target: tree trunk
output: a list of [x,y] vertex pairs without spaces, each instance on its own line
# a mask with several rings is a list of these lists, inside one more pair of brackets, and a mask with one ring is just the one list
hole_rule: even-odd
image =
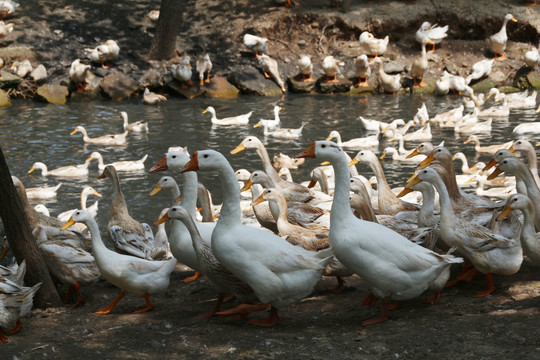
[[177,35],[180,23],[182,12],[182,0],[162,0],[160,9],[160,13],[154,38],[150,51],[150,58],[154,60],[167,60],[175,56],[175,50]]
[[54,285],[40,251],[35,241],[25,212],[22,204],[18,196],[12,180],[11,175],[0,146],[0,205],[0,213],[4,226],[10,248],[19,264],[25,259],[27,270],[25,278],[25,286],[32,286],[42,281],[41,287],[34,297],[34,305],[39,308],[57,307],[62,305],[57,291]]

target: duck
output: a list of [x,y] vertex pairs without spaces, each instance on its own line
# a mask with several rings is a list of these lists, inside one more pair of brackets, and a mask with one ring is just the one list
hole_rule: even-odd
[[435,93],[438,95],[445,95],[449,92],[450,88],[450,74],[445,70],[444,70],[441,76],[437,79],[435,89]]
[[357,119],[360,123],[361,128],[367,131],[374,132],[378,134],[388,127],[392,128],[396,128],[399,126],[404,126],[405,124],[404,119],[396,119],[389,123],[386,123],[378,120],[372,119],[367,119],[361,116],[360,115]]
[[[210,73],[212,69],[212,62],[211,62],[209,54],[205,54],[205,55],[197,60],[196,65],[196,70],[199,76],[200,84],[202,86],[206,83],[210,83]],[[206,73],[206,77],[205,79],[205,75]]]
[[482,78],[487,77],[491,72],[492,66],[494,62],[494,59],[483,59],[473,64],[472,69],[472,73],[466,77],[465,81],[468,86],[473,80],[478,80]]
[[0,276],[14,282],[19,285],[24,285],[24,279],[26,272],[26,263],[24,259],[19,266],[14,258],[11,265],[7,266],[0,265]]
[[181,64],[173,64],[171,70],[172,76],[180,82],[182,88],[186,88],[192,85],[192,79],[191,81],[192,73],[191,66],[189,57],[184,57]]
[[151,10],[147,15],[147,16],[152,22],[157,23],[158,19],[159,19],[160,11],[158,10]]
[[266,54],[260,55],[255,55],[262,70],[264,76],[268,79],[272,78],[274,80],[284,94],[286,91],[285,84],[280,75],[277,61]]
[[94,219],[89,213],[84,210],[76,210],[62,228],[67,229],[76,222],[82,222],[87,226],[90,232],[92,240],[92,248],[97,267],[102,276],[112,284],[122,290],[119,296],[108,305],[96,311],[96,313],[102,315],[110,313],[110,312],[124,296],[127,291],[138,297],[144,297],[146,302],[146,307],[133,312],[136,313],[142,313],[150,310],[154,307],[150,300],[149,296],[165,292],[169,285],[170,275],[175,268],[177,260],[173,257],[166,260],[148,260],[133,256],[120,254],[107,248],[101,238],[99,227]]
[[429,115],[427,109],[426,104],[423,102],[420,108],[417,109],[417,112],[413,118],[414,123],[417,125],[419,124],[422,125],[430,121]]
[[44,186],[31,188],[27,188],[26,190],[26,194],[28,198],[33,199],[46,200],[56,198],[58,189],[62,186],[62,183],[58,183],[57,185],[53,186]]
[[410,154],[413,150],[409,150],[405,149],[404,144],[404,139],[402,134],[397,133],[395,136],[389,139],[388,142],[398,141],[398,148],[397,150],[399,155],[406,155]]
[[253,110],[245,114],[219,119],[217,118],[215,109],[211,106],[209,106],[202,112],[205,113],[209,112],[212,116],[211,120],[212,124],[217,125],[221,125],[225,126],[232,125],[245,125],[249,123],[249,119],[253,112]]
[[280,190],[285,196],[288,201],[308,202],[314,200],[315,196],[315,193],[306,187],[296,183],[286,181],[281,178],[273,167],[266,149],[260,139],[254,136],[246,136],[239,145],[230,152],[232,154],[236,154],[247,149],[255,149],[263,164],[263,168],[266,173],[274,183],[274,187]]
[[337,75],[341,73],[341,71],[339,65],[339,61],[332,56],[326,56],[323,60],[322,64],[322,68],[325,74],[325,82],[339,82],[338,78],[337,80]]
[[390,157],[393,161],[418,163],[422,161],[424,159],[422,158],[408,158],[407,155],[400,154],[398,150],[395,148],[391,147],[388,147],[384,148],[383,153],[380,158],[382,160],[386,158],[386,157]]
[[537,47],[531,47],[529,51],[525,52],[524,57],[524,59],[525,65],[529,68],[531,73],[540,60],[540,55]]
[[85,90],[87,85],[86,81],[88,76],[91,71],[91,66],[86,64],[82,64],[78,58],[72,62],[70,67],[69,74],[70,78],[76,86],[78,93],[83,93]]
[[371,150],[361,150],[349,163],[350,166],[360,163],[367,164],[372,170],[374,172],[377,179],[378,209],[379,214],[394,215],[402,211],[417,211],[420,207],[416,204],[406,202],[396,197],[396,196],[388,184],[382,167],[376,155]]
[[502,100],[502,104],[493,106],[482,110],[478,112],[478,117],[508,117],[510,113],[510,107],[508,103],[504,94],[501,94],[501,96],[499,96],[499,101]]
[[30,170],[27,170],[29,174],[37,170],[41,170],[41,174],[44,176],[68,177],[72,178],[79,177],[87,177],[89,172],[88,167],[91,162],[87,160],[82,164],[65,166],[51,170],[48,170],[48,167],[42,162],[35,162],[32,166]]
[[196,224],[188,211],[180,205],[175,205],[169,209],[163,216],[162,214],[156,223],[161,224],[172,219],[182,222],[189,231],[193,246],[203,274],[208,278],[218,293],[218,299],[212,310],[208,313],[198,315],[199,318],[209,318],[218,313],[227,293],[233,293],[236,298],[243,302],[253,302],[257,301],[252,288],[230,272],[226,267],[221,264],[214,254],[210,245],[204,240],[200,234]]
[[443,39],[447,37],[448,25],[443,26],[445,27],[440,27],[436,24],[432,25],[428,22],[423,22],[421,26],[415,34],[416,41],[422,44],[424,43],[433,45],[432,52],[434,52],[436,44],[440,43]]
[[299,128],[279,128],[274,130],[270,130],[268,129],[268,125],[264,124],[262,125],[264,129],[263,135],[267,136],[274,137],[274,138],[289,139],[297,139],[301,137],[303,129],[306,123],[303,122]]
[[3,344],[8,340],[4,333],[14,334],[20,330],[22,323],[20,319],[29,314],[32,308],[33,300],[36,293],[39,289],[42,283],[38,283],[31,287],[26,287],[18,284],[0,275],[0,344]]
[[[89,207],[86,206],[88,196],[91,195],[101,198],[103,196],[90,186],[84,186],[81,192],[80,197],[80,201],[81,209],[88,211],[94,218],[97,214],[98,206],[98,201]],[[71,209],[61,213],[56,217],[62,222],[66,222],[69,218],[75,209]]]
[[101,63],[102,68],[106,69],[110,67],[110,61],[119,56],[120,48],[115,40],[109,39],[104,43],[92,49],[88,48],[84,49],[88,57],[92,62]]
[[354,64],[358,77],[358,81],[355,86],[361,87],[365,87],[369,86],[368,80],[371,74],[371,70],[368,59],[367,55],[361,54],[354,59]]
[[499,187],[493,187],[486,189],[487,184],[488,180],[486,175],[475,174],[470,178],[469,182],[476,182],[476,187],[475,191],[476,195],[493,199],[497,200],[506,199],[513,192],[515,192],[515,183],[507,186]]
[[14,1],[10,0],[4,0],[0,2],[0,20],[4,19],[8,15],[13,14],[16,8],[20,6],[20,4]]
[[[450,255],[441,255],[414,243],[390,229],[379,224],[362,220],[355,217],[350,208],[349,197],[350,178],[347,161],[343,151],[336,143],[329,141],[314,141],[312,145],[296,156],[329,161],[334,169],[336,184],[334,199],[331,212],[329,243],[337,259],[347,268],[357,274],[369,284],[374,297],[383,299],[380,317],[364,321],[363,326],[375,324],[387,320],[390,299],[399,300],[413,299],[428,290],[440,291],[450,275],[450,266],[454,263],[461,263],[463,259]],[[365,300],[364,304],[374,302]]]
[[217,259],[232,273],[252,288],[256,296],[261,303],[271,305],[269,316],[266,320],[250,320],[250,324],[262,326],[274,326],[279,320],[279,309],[298,301],[309,295],[321,277],[324,269],[333,259],[332,249],[326,249],[316,252],[306,250],[299,246],[295,246],[276,235],[263,230],[243,225],[240,220],[240,193],[234,171],[225,157],[219,152],[212,150],[202,150],[193,153],[190,160],[180,172],[195,171],[211,171],[218,175],[222,186],[223,204],[221,213],[212,236],[212,250]]
[[[426,40],[421,43],[421,55],[413,60],[410,71],[410,74],[413,79],[413,87],[425,87],[426,83],[423,80],[424,74],[427,70],[429,66],[426,50],[426,44],[436,44],[430,40]],[[420,82],[416,82],[418,78],[420,78]]]
[[50,212],[46,205],[42,204],[38,204],[34,206],[34,209],[38,212],[46,216],[50,216]]
[[481,146],[480,143],[478,136],[473,134],[468,137],[464,142],[464,144],[467,144],[471,142],[474,142],[475,146],[474,148],[477,154],[488,154],[490,155],[500,149],[507,149],[511,147],[513,143],[513,141],[506,142],[502,144],[496,144],[485,146]]
[[486,275],[488,282],[488,289],[477,293],[475,297],[485,297],[495,290],[491,274],[508,275],[515,274],[520,268],[523,258],[520,242],[494,233],[485,227],[458,216],[454,213],[449,195],[445,185],[439,174],[433,168],[424,168],[417,173],[415,178],[406,186],[411,186],[422,181],[430,182],[438,190],[441,210],[441,216],[439,226],[442,239],[449,246],[456,246],[459,253],[472,263],[474,268],[459,276],[457,281],[470,279],[477,271]]
[[467,85],[466,80],[464,77],[456,75],[450,74],[449,75],[449,90],[451,90],[459,95],[465,94],[466,95],[470,95],[474,94],[474,93],[473,89],[469,86]]
[[527,140],[523,139],[519,139],[514,141],[508,149],[512,152],[519,151],[521,155],[527,159],[527,163],[529,168],[538,187],[540,188],[540,177],[538,171],[538,162],[536,152],[532,144]]
[[154,196],[163,190],[167,191],[168,198],[172,200],[173,205],[180,196],[181,192],[179,187],[176,181],[173,177],[169,176],[162,176],[149,194],[149,196]]
[[[90,285],[96,282],[101,277],[93,255],[81,248],[61,240],[50,240],[49,235],[50,229],[47,230],[43,227],[37,226],[32,233],[40,250],[49,271],[52,276],[60,282],[69,286],[69,288],[63,301],[67,302],[71,294],[75,291],[77,300],[71,307],[76,307],[85,303],[84,298],[80,290],[80,286]],[[63,229],[57,229],[59,233]]]
[[494,55],[495,59],[499,59],[504,60],[506,59],[504,52],[508,39],[506,29],[507,23],[510,21],[517,22],[517,21],[512,14],[507,14],[504,18],[502,27],[501,27],[500,31],[490,36],[488,40],[488,43],[491,51]]
[[394,75],[390,75],[385,72],[383,64],[381,58],[375,58],[373,61],[379,65],[378,75],[380,83],[382,87],[384,92],[394,94],[401,89],[401,74]]
[[386,126],[381,130],[381,133],[383,137],[389,139],[393,137],[398,134],[405,135],[410,128],[412,127],[416,127],[415,120],[410,120],[406,122],[403,126],[399,127],[396,124],[397,121],[402,120],[397,124],[402,124],[403,120],[399,119],[392,122]]
[[283,168],[296,169],[300,166],[304,164],[305,160],[306,159],[301,159],[293,158],[287,155],[282,153],[277,153],[279,154],[274,154],[273,159],[273,164],[274,168],[279,169]]
[[312,72],[313,74],[313,67],[310,56],[308,55],[303,55],[299,58],[298,63],[298,67],[300,71],[301,75],[301,81],[304,82],[313,81]]
[[266,38],[250,34],[245,34],[243,37],[243,43],[246,47],[255,52],[255,56],[266,53],[268,50],[268,39]]
[[359,37],[360,46],[363,53],[375,58],[385,53],[389,42],[389,38],[388,34],[384,39],[380,39],[376,38],[370,33],[364,30]]
[[492,118],[490,118],[484,122],[478,122],[470,124],[460,125],[459,123],[454,126],[454,132],[458,134],[474,134],[478,133],[483,134],[490,133],[492,128]]
[[537,92],[533,91],[529,94],[528,90],[522,91],[524,92],[506,94],[501,94],[497,88],[491,88],[488,94],[488,99],[494,95],[495,101],[500,101],[502,95],[504,95],[504,100],[506,100],[510,108],[532,108],[536,107]]
[[126,111],[122,111],[118,117],[119,119],[123,119],[123,127],[126,132],[126,130],[128,131],[136,133],[146,132],[147,134],[148,130],[148,123],[146,122],[140,121],[134,122],[130,124],[128,119],[128,115]]
[[102,156],[99,152],[95,151],[96,152],[92,152],[88,159],[89,161],[96,159],[98,160],[98,170],[104,170],[106,166],[114,166],[117,171],[123,171],[123,172],[144,170],[145,168],[144,163],[148,157],[148,154],[145,154],[141,159],[135,160],[128,160],[113,162],[108,164],[104,164],[104,161]]
[[520,232],[520,239],[523,250],[528,259],[536,266],[540,266],[540,238],[535,228],[534,222],[535,224],[536,210],[530,198],[523,194],[518,194],[520,193],[509,196],[504,207],[496,218],[497,221],[501,221],[513,211],[518,210],[522,212],[523,216],[523,225]]
[[454,161],[459,159],[462,163],[461,170],[462,174],[464,174],[471,175],[476,174],[480,171],[485,167],[485,163],[481,162],[477,163],[473,167],[469,167],[467,158],[463,152],[458,152],[453,155],[452,160]]
[[274,130],[278,129],[280,126],[280,122],[279,113],[281,109],[281,107],[277,105],[273,108],[274,115],[274,119],[260,119],[258,123],[252,127],[256,128],[262,125],[269,130],[273,131]]
[[167,98],[163,95],[152,92],[147,88],[146,87],[143,93],[143,103],[146,104],[153,105],[158,103],[167,101]]
[[126,253],[132,256],[150,260],[159,260],[166,256],[168,252],[163,249],[155,248],[154,236],[152,230],[148,224],[138,222],[129,215],[129,211],[121,188],[119,176],[114,166],[107,165],[97,179],[109,178],[112,182],[113,188],[111,211],[108,224],[109,234],[116,250],[120,253]]
[[99,137],[93,138],[89,137],[85,128],[79,125],[69,135],[73,135],[79,132],[83,135],[83,141],[88,144],[101,145],[111,145],[109,146],[118,145],[125,145],[127,142],[127,136],[128,132],[127,130],[120,134],[108,135],[104,135]]
[[33,71],[33,67],[28,59],[24,59],[26,60],[18,61],[14,61],[11,67],[11,69],[17,76],[21,78],[24,78]]
[[429,122],[425,126],[416,131],[409,133],[407,133],[403,134],[403,137],[404,141],[430,141],[432,138],[431,126]]
[[370,149],[377,148],[379,144],[379,140],[377,135],[373,135],[362,138],[354,138],[350,140],[342,142],[340,133],[336,130],[332,130],[326,140],[336,139],[336,141],[342,148],[350,150],[355,150]]

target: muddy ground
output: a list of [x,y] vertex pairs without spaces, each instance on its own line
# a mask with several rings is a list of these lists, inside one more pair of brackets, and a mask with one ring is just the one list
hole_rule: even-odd
[[[360,322],[378,315],[378,307],[360,307],[360,302],[369,292],[367,285],[356,276],[348,279],[345,291],[336,295],[325,290],[334,283],[333,279],[322,279],[313,295],[281,312],[281,322],[273,328],[261,328],[248,325],[246,321],[230,322],[222,318],[200,319],[195,316],[210,310],[217,295],[204,279],[187,284],[179,281],[192,272],[180,266],[174,271],[168,293],[153,298],[155,310],[137,316],[130,313],[144,305],[144,300],[128,295],[110,315],[101,316],[93,313],[117,296],[118,290],[103,282],[82,289],[88,302],[83,307],[36,310],[24,322],[22,330],[0,346],[0,359],[21,359],[193,359],[197,358],[254,359],[524,359],[540,358],[539,308],[540,304],[540,279],[538,270],[525,260],[519,273],[510,277],[493,276],[497,291],[485,298],[474,298],[475,292],[487,288],[485,277],[444,290],[440,303],[432,306],[419,299],[408,301],[391,313],[391,319],[384,323],[364,328]],[[498,62],[496,68],[509,75],[522,66],[522,53],[533,44],[538,45],[539,9],[523,7],[524,0],[433,1],[419,0],[410,6],[402,1],[376,0],[371,4],[364,0],[352,1],[352,11],[346,15],[328,8],[328,1],[296,1],[296,7],[288,10],[269,1],[247,1],[189,0],[186,5],[178,42],[178,51],[195,56],[210,51],[216,73],[225,75],[233,69],[255,65],[239,39],[247,31],[271,38],[270,55],[280,59],[283,73],[294,74],[297,54],[310,53],[315,60],[331,54],[346,61],[346,67],[352,72],[352,58],[357,55],[357,39],[361,29],[373,31],[378,37],[390,33],[391,43],[386,57],[403,62],[420,48],[414,40],[414,33],[423,20],[450,25],[449,37],[437,51],[429,76],[437,77],[445,66],[453,66],[462,73],[484,56],[485,38],[499,29],[502,17],[509,11],[520,21],[509,26],[508,62]],[[69,1],[29,0],[22,3],[17,13],[6,21],[16,23],[16,29],[5,41],[4,51],[24,44],[36,50],[36,61],[45,63],[52,78],[65,76],[72,60],[83,55],[82,49],[110,38],[117,39],[122,49],[115,66],[135,75],[160,64],[148,62],[146,54],[150,46],[155,25],[145,17],[149,10],[159,7],[159,1]],[[249,319],[266,317],[265,312],[251,315]]]

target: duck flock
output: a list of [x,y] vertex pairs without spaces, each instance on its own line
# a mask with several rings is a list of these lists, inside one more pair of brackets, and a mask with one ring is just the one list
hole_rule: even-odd
[[[363,327],[386,321],[397,302],[424,296],[432,304],[437,303],[444,288],[462,281],[470,281],[477,274],[485,275],[487,286],[475,295],[484,298],[497,288],[491,275],[515,275],[525,259],[540,266],[540,183],[534,146],[523,136],[540,133],[540,122],[523,123],[513,129],[513,141],[481,146],[479,136],[490,132],[494,119],[507,117],[512,109],[536,109],[536,92],[504,95],[493,88],[485,98],[465,90],[464,104],[431,117],[424,103],[411,120],[357,118],[358,129],[369,136],[345,140],[337,131],[322,135],[298,154],[277,154],[273,160],[259,137],[250,134],[225,153],[210,149],[201,149],[190,153],[182,146],[171,148],[149,169],[150,173],[169,172],[158,180],[150,195],[164,191],[169,195],[161,214],[155,214],[156,233],[151,224],[143,223],[130,216],[128,200],[124,196],[121,173],[145,170],[146,155],[140,159],[106,164],[100,151],[92,152],[84,163],[51,170],[42,162],[36,162],[28,171],[61,178],[87,177],[90,163],[97,160],[101,179],[108,179],[113,190],[107,231],[100,229],[95,219],[97,204],[86,207],[87,196],[102,196],[90,186],[82,188],[80,208],[52,218],[45,208],[33,208],[29,199],[53,199],[60,186],[26,189],[20,179],[13,177],[15,187],[22,202],[36,241],[54,279],[68,287],[65,302],[75,293],[74,307],[83,304],[85,287],[103,278],[120,289],[118,297],[95,313],[108,314],[127,293],[144,298],[146,305],[134,313],[146,312],[153,308],[150,296],[158,296],[168,288],[170,276],[178,261],[194,269],[195,275],[183,281],[189,282],[205,275],[218,294],[216,304],[202,317],[223,316],[247,317],[250,312],[268,310],[268,319],[248,321],[251,325],[272,326],[278,323],[280,311],[310,295],[322,276],[336,277],[336,286],[329,291],[340,292],[349,276],[358,275],[369,285],[370,292],[361,305],[381,304],[380,316],[362,322]],[[40,286],[26,287],[23,283],[25,267],[24,262],[0,268],[0,344],[7,340],[4,333],[16,333],[21,327],[21,318],[30,311],[33,296]],[[491,161],[470,166],[464,153],[453,153],[443,144],[432,144],[431,127],[452,128],[457,135],[467,136],[466,143],[473,143],[476,152],[490,157]],[[76,126],[71,135],[82,134],[84,144],[112,147],[126,145],[129,132],[149,132],[147,122],[129,123],[127,113],[122,113],[124,133],[91,137],[83,126]],[[264,127],[263,136],[290,141],[301,138],[305,123],[299,128],[282,128],[279,105],[274,107],[274,119],[260,120],[254,127]],[[399,190],[388,185],[380,158],[415,164],[418,168]],[[228,159],[244,151],[256,153],[260,157],[262,169],[233,169]],[[242,127],[248,125],[252,112],[220,119],[213,107],[207,107],[213,126]],[[207,188],[198,181],[198,172],[214,174],[221,187],[222,205],[214,206]],[[310,181],[303,184],[282,178],[299,166],[312,168]],[[232,294],[241,305],[222,311],[222,301]],[[358,172],[356,164],[367,165],[376,177],[370,180]],[[381,140],[398,142],[399,148],[389,147],[377,154]],[[462,161],[462,174],[456,174],[453,160]],[[9,251],[9,239],[5,239],[0,258]],[[451,267],[462,268],[457,277],[451,278]],[[113,248],[106,246],[102,236],[106,232]],[[411,140],[417,144],[415,148],[405,149]],[[172,223],[168,234],[163,225],[168,222]],[[469,192],[471,182],[479,185]],[[327,73],[329,82],[335,74]]]

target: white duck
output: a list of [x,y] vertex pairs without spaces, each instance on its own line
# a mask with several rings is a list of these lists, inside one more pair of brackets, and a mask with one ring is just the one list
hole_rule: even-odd
[[98,161],[98,169],[103,170],[107,166],[114,166],[117,171],[136,171],[145,169],[144,163],[148,156],[146,153],[141,159],[137,160],[129,160],[113,162],[108,164],[104,164],[103,156],[97,151],[96,152],[92,152],[88,160],[92,160],[97,159]]
[[16,8],[20,6],[20,4],[14,1],[10,0],[2,0],[4,1],[0,1],[0,20],[4,18],[8,15],[13,14]]
[[381,160],[389,156],[392,160],[400,162],[418,163],[422,161],[425,157],[421,158],[408,158],[407,155],[401,154],[399,152],[396,148],[390,147],[388,147],[384,148],[383,153],[380,158],[381,158]]
[[70,78],[76,86],[78,93],[83,93],[87,85],[86,81],[88,76],[91,71],[91,66],[89,65],[80,63],[80,59],[77,59],[72,62],[70,67],[69,74]]
[[127,112],[123,111],[122,111],[118,117],[119,119],[123,119],[123,129],[135,133],[148,132],[148,123],[146,122],[140,121],[134,122],[130,124],[128,118]]
[[310,56],[308,55],[302,55],[298,61],[298,67],[300,71],[302,78],[301,80],[304,82],[307,81],[313,81],[312,72],[313,74],[313,67]]
[[245,114],[219,119],[217,118],[215,109],[211,105],[202,112],[204,113],[208,112],[212,115],[211,120],[212,124],[217,125],[225,125],[223,126],[232,125],[245,125],[249,123],[249,119],[253,112],[253,110]]
[[336,185],[331,214],[331,224],[329,238],[329,243],[334,251],[336,258],[349,269],[357,274],[370,284],[372,293],[377,297],[383,299],[383,303],[381,307],[381,317],[364,321],[363,326],[380,322],[388,319],[388,306],[390,299],[401,300],[415,298],[429,289],[437,291],[441,290],[449,276],[450,264],[462,262],[462,258],[456,258],[451,255],[441,255],[413,243],[404,237],[380,224],[369,222],[356,218],[351,210],[349,200],[350,181],[347,159],[339,146],[332,142],[326,141],[316,141],[307,149],[297,156],[329,161],[334,167]]
[[32,199],[36,199],[45,200],[55,198],[57,195],[57,191],[63,183],[59,183],[55,186],[44,186],[31,188],[27,188],[26,191],[27,197]]
[[506,100],[510,108],[532,108],[536,107],[537,91],[532,91],[529,95],[529,91],[527,90],[517,93],[513,93],[501,94],[497,88],[491,88],[488,94],[488,98],[494,96],[495,101],[500,101],[502,96],[504,96],[504,100]]
[[540,55],[537,47],[532,47],[531,49],[524,54],[524,60],[527,67],[529,67],[531,72],[532,72],[540,60]]
[[473,64],[472,69],[472,73],[466,77],[465,81],[467,85],[469,85],[471,81],[480,79],[488,76],[491,72],[492,66],[494,62],[494,59],[483,59]]
[[277,84],[281,88],[282,94],[286,92],[285,84],[280,75],[277,61],[265,54],[261,55],[257,55],[257,59],[265,77],[269,79],[272,78]]
[[260,54],[265,54],[268,50],[268,39],[266,38],[250,34],[245,34],[243,38],[243,42],[246,47],[254,51],[256,56]]
[[373,61],[379,65],[378,73],[379,81],[384,91],[388,93],[394,94],[401,89],[401,74],[394,75],[390,75],[385,72],[383,64],[381,59],[377,57]]
[[7,266],[0,265],[0,276],[8,279],[19,285],[24,285],[24,279],[26,272],[26,263],[24,259],[19,266],[14,258],[13,261],[11,265]]
[[377,148],[379,144],[379,140],[377,135],[373,135],[362,138],[354,138],[350,140],[342,142],[340,133],[336,130],[332,130],[327,138],[327,140],[335,139],[339,146],[346,149],[351,150],[355,150],[370,149]]
[[362,52],[370,56],[377,57],[384,54],[387,48],[389,42],[389,38],[388,34],[384,39],[379,39],[374,37],[370,32],[364,31],[359,37],[360,47],[362,48]]
[[40,162],[35,162],[27,173],[31,173],[36,170],[41,170],[42,175],[45,176],[69,177],[87,177],[89,172],[88,168],[90,161],[86,160],[84,164],[65,166],[51,170],[48,170],[48,167],[44,163]]
[[262,125],[269,130],[275,130],[279,128],[280,126],[280,122],[279,113],[281,109],[281,107],[276,105],[273,110],[274,114],[274,119],[260,119],[258,123],[252,127],[256,128]]
[[274,138],[289,139],[297,139],[301,137],[303,129],[306,123],[302,123],[300,127],[298,128],[280,128],[273,130],[269,130],[268,125],[264,124],[262,125],[264,129],[263,135],[267,136],[274,137]]
[[69,135],[73,135],[79,132],[83,135],[83,141],[88,144],[103,145],[125,145],[127,142],[127,138],[128,130],[124,131],[122,134],[106,135],[94,138],[90,138],[85,128],[79,125]]
[[84,210],[76,210],[63,227],[65,229],[77,222],[82,222],[89,228],[92,239],[92,248],[97,266],[102,276],[111,283],[122,290],[119,296],[115,299],[107,306],[100,309],[95,313],[103,315],[109,313],[125,295],[125,292],[129,292],[138,297],[144,297],[146,301],[146,307],[139,310],[134,311],[134,313],[140,313],[145,312],[153,308],[153,304],[150,301],[149,296],[162,293],[168,288],[170,276],[176,265],[177,260],[173,257],[167,260],[159,261],[151,261],[127,255],[123,255],[110,250],[106,247],[101,238],[99,228],[93,217]]
[[339,82],[338,78],[337,80],[337,75],[341,73],[341,70],[339,66],[339,61],[332,56],[326,56],[323,60],[322,64],[322,68],[325,74],[325,82]]
[[505,142],[507,143],[498,144],[494,144],[486,146],[481,146],[480,143],[478,136],[473,134],[468,137],[464,142],[464,144],[467,144],[473,141],[475,145],[474,148],[477,154],[482,154],[491,155],[500,149],[507,149],[511,147],[513,143],[513,141]]
[[26,59],[22,61],[14,61],[11,67],[11,69],[18,77],[23,78],[27,76],[28,74],[32,72],[33,68],[29,60],[27,59]]
[[469,167],[467,158],[463,152],[458,152],[453,155],[452,160],[454,161],[459,159],[462,163],[461,170],[462,174],[465,174],[470,175],[475,174],[482,170],[485,166],[485,163],[481,162],[477,163],[473,167]]
[[163,95],[152,92],[147,88],[146,87],[143,93],[143,103],[151,105],[161,102],[167,101],[167,98]]
[[[435,46],[433,41],[428,40],[421,43],[421,55],[413,60],[410,71],[410,74],[413,79],[413,87],[423,87],[427,84],[423,81],[424,73],[428,70],[429,64],[426,51],[426,44],[432,44]],[[420,78],[420,82],[416,82],[418,78]]]
[[490,49],[494,54],[494,58],[499,58],[502,60],[506,59],[504,52],[508,39],[507,35],[506,28],[508,21],[518,22],[511,14],[507,14],[504,19],[503,24],[499,32],[495,33],[489,37],[488,42]]
[[404,141],[430,141],[432,138],[431,126],[429,122],[425,125],[425,126],[416,131],[408,133],[403,134],[403,137]]
[[274,168],[279,169],[283,168],[296,169],[300,166],[304,164],[304,159],[291,158],[291,157],[287,155],[282,153],[277,153],[279,154],[274,154],[273,159],[273,164]]
[[447,37],[448,25],[444,26],[445,27],[440,27],[436,24],[432,25],[428,22],[423,22],[421,26],[415,34],[416,41],[422,44],[424,43],[428,43],[433,45],[432,52],[436,51],[435,50],[435,44],[440,43],[443,39]]
[[460,95],[463,94],[468,95],[472,95],[474,92],[472,88],[468,86],[464,77],[456,75],[450,74],[449,75],[449,89],[452,90]]
[[192,74],[192,70],[189,57],[184,57],[181,64],[173,64],[171,68],[171,72],[174,78],[180,81],[182,89],[192,85],[192,79],[191,81]]
[[[210,73],[212,69],[212,62],[211,62],[209,54],[205,54],[202,58],[198,59],[196,63],[196,70],[198,73],[201,87],[205,82],[210,84]],[[206,77],[205,79],[205,75],[206,73]]]
[[436,82],[435,93],[438,95],[445,95],[449,92],[450,88],[450,74],[445,70],[444,70],[442,75],[438,78]]
[[[102,195],[98,193],[95,189],[89,186],[84,186],[81,192],[80,197],[80,203],[81,207],[80,208],[87,211],[94,217],[97,215],[98,205],[98,201],[97,201],[89,207],[86,206],[88,196],[91,195],[102,198]],[[71,209],[61,213],[56,216],[60,221],[65,222],[68,220],[71,215],[76,209]]]
[[110,68],[110,61],[115,58],[119,55],[120,48],[115,40],[109,39],[103,44],[99,45],[95,48],[91,49],[89,48],[84,49],[87,54],[88,58],[93,62],[97,62],[101,63],[102,68]]
[[328,249],[317,252],[312,252],[291,244],[272,233],[244,225],[240,221],[240,191],[232,168],[224,156],[214,150],[206,150],[193,153],[191,160],[181,172],[198,170],[205,171],[212,171],[218,175],[222,186],[223,202],[221,213],[212,236],[212,249],[217,259],[236,276],[251,287],[260,301],[265,304],[271,304],[271,310],[268,320],[251,320],[250,324],[265,326],[274,326],[279,319],[278,310],[309,295],[320,278],[325,267],[332,259],[332,250]]
[[356,86],[363,87],[367,87],[368,85],[369,76],[371,75],[371,69],[366,55],[362,54],[354,59],[354,64],[358,77],[358,81]]

